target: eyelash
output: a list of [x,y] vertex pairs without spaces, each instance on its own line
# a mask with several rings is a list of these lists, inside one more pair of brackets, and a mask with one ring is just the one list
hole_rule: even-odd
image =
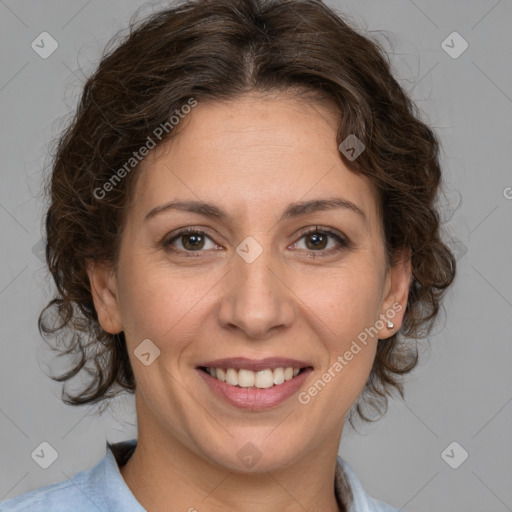
[[[327,250],[324,249],[316,251],[312,250],[307,250],[307,258],[325,257],[340,252],[345,249],[351,249],[353,244],[345,237],[338,233],[329,229],[319,228],[317,225],[315,228],[302,231],[299,236],[296,243],[303,238],[311,234],[317,233],[330,236],[336,240],[338,244],[338,247]],[[185,235],[196,234],[205,236],[213,242],[211,236],[203,229],[189,227],[181,230],[176,233],[170,238],[166,239],[162,244],[164,249],[171,252],[180,254],[186,257],[200,257],[204,250],[190,251],[173,248],[172,243]]]

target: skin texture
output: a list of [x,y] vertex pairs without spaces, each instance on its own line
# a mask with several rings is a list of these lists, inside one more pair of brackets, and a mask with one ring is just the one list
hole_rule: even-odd
[[[137,499],[147,510],[254,511],[338,511],[333,488],[335,463],[345,416],[365,385],[375,356],[377,338],[385,339],[392,334],[385,326],[306,406],[295,397],[267,411],[241,410],[214,396],[195,368],[203,360],[242,356],[255,359],[277,356],[307,360],[314,369],[300,391],[307,390],[345,352],[364,329],[371,326],[397,302],[404,307],[392,318],[397,330],[401,326],[411,276],[407,253],[398,253],[395,266],[385,268],[383,233],[375,196],[366,178],[355,174],[343,164],[336,142],[337,119],[332,112],[319,105],[285,96],[264,97],[251,94],[226,103],[199,103],[183,121],[185,129],[169,144],[149,154],[140,172],[126,219],[117,269],[102,263],[90,263],[89,276],[100,323],[109,334],[124,331],[137,384],[138,448],[120,472]],[[316,211],[279,222],[279,217],[290,202],[338,197],[348,199],[364,211],[366,219],[347,208]],[[144,221],[148,211],[171,200],[203,201],[217,205],[228,214],[224,220],[172,209]],[[300,230],[317,227],[337,231],[352,242],[347,249],[331,237],[318,249]],[[208,231],[199,251],[190,249],[190,238],[182,237],[173,241],[174,253],[162,245],[179,229],[191,226]],[[264,248],[262,254],[250,265],[235,252],[238,245],[250,235]],[[146,367],[132,353],[143,339],[149,339],[161,350],[158,358]],[[247,442],[255,444],[262,458],[248,469],[236,455]]]

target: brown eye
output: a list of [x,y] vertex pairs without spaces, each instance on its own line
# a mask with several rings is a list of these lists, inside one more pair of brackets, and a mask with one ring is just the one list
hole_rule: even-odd
[[204,241],[204,236],[198,233],[189,234],[181,235],[183,247],[187,250],[195,250],[202,249],[204,245],[205,239]]
[[302,232],[298,241],[293,244],[293,249],[299,249],[305,252],[307,257],[311,258],[325,256],[331,256],[336,253],[347,249],[351,249],[352,245],[350,241],[340,233],[327,229],[322,229],[318,227],[314,229],[310,229]]
[[189,228],[180,232],[176,233],[170,238],[163,242],[163,247],[167,250],[172,252],[187,253],[192,253],[196,252],[198,253],[205,252],[209,249],[214,249],[218,247],[216,245],[207,233],[201,230]]
[[320,232],[315,231],[306,235],[305,237],[307,241],[306,244],[307,248],[311,250],[320,249],[324,249],[327,245],[328,239],[327,235]]

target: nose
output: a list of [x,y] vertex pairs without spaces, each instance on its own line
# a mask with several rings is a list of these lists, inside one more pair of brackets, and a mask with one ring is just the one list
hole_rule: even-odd
[[243,331],[249,339],[264,339],[273,334],[279,329],[289,327],[293,322],[295,314],[292,286],[289,282],[289,270],[285,264],[273,259],[270,250],[265,249],[255,260],[249,263],[236,252],[233,257],[233,267],[227,277],[219,310],[218,317],[223,328]]

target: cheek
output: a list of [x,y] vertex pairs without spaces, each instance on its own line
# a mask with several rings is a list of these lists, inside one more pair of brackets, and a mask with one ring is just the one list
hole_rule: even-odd
[[329,329],[330,336],[334,344],[341,348],[349,341],[355,338],[367,328],[375,324],[379,317],[380,307],[379,299],[381,291],[378,275],[371,269],[359,270],[354,269],[343,271],[322,281],[320,286],[315,287],[313,292],[311,286],[308,291],[304,290],[307,307],[318,316]]
[[322,286],[316,288],[317,293],[309,293],[304,301],[304,314],[310,319],[326,357],[323,358],[321,372],[298,397],[300,403],[317,412],[310,414],[322,418],[324,425],[318,427],[320,430],[328,425],[335,424],[346,414],[362,391],[372,368],[377,346],[377,338],[372,338],[368,331],[378,318],[379,312],[379,298],[378,280],[373,272],[360,273],[338,272],[337,278],[323,280]]
[[208,292],[215,284],[211,276],[188,275],[184,271],[173,272],[159,264],[149,262],[143,258],[126,261],[119,271],[119,298],[121,318],[127,338],[133,343],[148,337],[162,349],[171,342],[177,349],[176,344],[185,345],[200,323],[195,321],[208,305]]

